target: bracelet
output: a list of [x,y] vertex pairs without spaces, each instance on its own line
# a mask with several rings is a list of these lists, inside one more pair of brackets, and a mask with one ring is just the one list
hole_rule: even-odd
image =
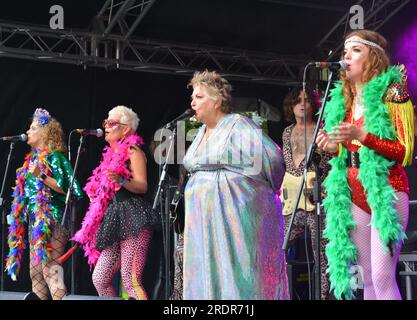
[[125,177],[122,177],[119,183],[121,184],[119,185],[123,185],[127,182]]
[[39,177],[40,177],[40,178],[43,182],[47,177],[47,175],[46,174],[42,172]]

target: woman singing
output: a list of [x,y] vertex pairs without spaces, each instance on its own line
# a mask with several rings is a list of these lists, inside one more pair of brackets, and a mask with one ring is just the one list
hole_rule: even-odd
[[319,134],[317,140],[318,146],[336,155],[331,161],[332,168],[324,184],[328,195],[323,203],[327,211],[325,235],[329,241],[326,251],[328,259],[331,285],[337,298],[351,298],[359,277],[364,283],[364,299],[385,300],[401,299],[395,276],[396,267],[408,220],[409,208],[409,190],[408,181],[403,166],[411,164],[413,151],[413,109],[405,84],[406,77],[402,67],[390,66],[387,48],[387,41],[378,33],[366,30],[351,32],[345,39],[343,58],[349,67],[341,73],[341,80],[331,92],[331,100],[326,109],[325,118],[326,126]]
[[276,194],[280,189],[285,170],[284,160],[280,148],[251,120],[243,116],[231,113],[231,85],[217,72],[196,72],[190,83],[193,88],[191,107],[195,110],[196,119],[204,124],[189,148],[184,159],[184,166],[190,174],[185,191],[184,269],[183,267],[184,280],[183,299],[288,299],[287,282],[284,253],[281,249],[284,235],[284,226],[280,199]]
[[147,192],[147,181],[146,158],[144,152],[139,148],[143,143],[142,138],[135,133],[139,124],[139,120],[136,113],[124,106],[118,106],[109,111],[109,117],[102,123],[105,130],[105,138],[109,145],[104,149],[103,158],[100,164],[93,172],[84,190],[90,198],[90,205],[82,224],[82,228],[76,233],[73,239],[82,244],[89,263],[95,266],[93,277],[93,282],[100,296],[117,296],[112,286],[112,278],[120,269],[124,287],[130,298],[144,300],[149,298],[142,285],[142,275],[152,234],[152,227],[158,224],[159,217],[142,195]]
[[[67,293],[63,278],[63,269],[56,261],[64,252],[68,237],[68,232],[61,224],[62,217],[65,206],[65,195],[70,184],[73,172],[69,162],[65,156],[64,134],[60,123],[55,119],[51,117],[48,111],[39,108],[34,113],[33,120],[27,133],[28,137],[27,142],[32,149],[26,156],[22,167],[17,170],[16,185],[14,190],[12,207],[8,219],[10,225],[8,238],[9,252],[6,264],[6,270],[13,280],[17,279],[21,266],[21,262],[25,246],[24,237],[26,223],[28,227],[28,235],[30,251],[30,275],[32,282],[32,291],[42,300],[48,299],[50,294],[54,300],[59,300]],[[74,194],[81,198],[82,192],[78,182],[74,180]]]

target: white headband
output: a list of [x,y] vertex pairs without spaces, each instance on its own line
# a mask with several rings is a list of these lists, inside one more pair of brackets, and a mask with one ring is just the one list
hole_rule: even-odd
[[372,47],[377,48],[384,52],[385,51],[381,46],[374,42],[363,39],[357,36],[354,36],[349,38],[345,41],[345,45],[348,43],[352,42],[356,42],[364,44]]

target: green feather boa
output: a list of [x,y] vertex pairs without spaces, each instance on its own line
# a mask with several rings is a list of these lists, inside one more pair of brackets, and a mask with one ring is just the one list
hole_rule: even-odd
[[[332,168],[324,183],[328,195],[323,202],[326,212],[326,227],[323,234],[329,241],[325,251],[328,259],[331,287],[337,299],[353,299],[353,294],[351,287],[352,275],[349,268],[357,262],[357,249],[350,238],[350,232],[354,229],[356,224],[353,220],[350,210],[351,202],[351,191],[348,184],[346,163],[347,151],[342,145],[342,150],[339,156],[334,158],[330,162]],[[358,178],[363,185],[368,203],[372,211],[372,219],[371,223],[376,229],[383,244],[387,246],[385,252],[391,242],[398,246],[405,237],[396,211],[393,206],[395,199],[395,191],[391,186],[388,179],[389,169],[395,163],[378,154],[372,149],[362,146],[359,151],[359,155],[361,166]],[[389,115],[388,107],[383,103],[384,95],[389,85],[396,82],[401,82],[401,73],[397,67],[389,67],[386,72],[374,78],[364,86],[362,95],[364,108],[364,129],[382,139],[395,140],[397,135]],[[342,94],[342,82],[337,82],[335,87],[330,94],[331,99],[325,111],[325,131],[330,132],[332,127],[345,120],[346,114],[344,98]]]

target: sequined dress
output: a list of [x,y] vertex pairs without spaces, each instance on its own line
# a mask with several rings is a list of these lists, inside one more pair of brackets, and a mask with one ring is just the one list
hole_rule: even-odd
[[184,287],[183,298],[195,300],[206,299],[287,299],[288,295],[285,265],[285,256],[281,249],[284,233],[284,227],[280,201],[276,194],[280,188],[285,170],[285,166],[281,150],[270,138],[262,134],[262,130],[248,118],[235,114],[228,114],[220,120],[208,139],[198,148],[205,131],[204,124],[184,157],[184,166],[191,175],[185,189],[184,271]]
[[[42,262],[49,262],[50,258],[49,254],[51,237],[52,232],[58,223],[61,223],[64,209],[66,196],[55,191],[30,172],[29,168],[31,164],[36,164],[43,173],[55,180],[58,187],[66,192],[70,184],[73,174],[73,172],[69,162],[61,152],[57,151],[50,152],[46,147],[42,149],[34,149],[26,155],[23,166],[16,171],[16,185],[13,192],[13,200],[10,213],[7,217],[7,221],[9,225],[8,241],[9,251],[6,261],[6,269],[8,274],[15,280],[19,274],[24,251],[26,244],[25,234],[27,229],[28,233],[28,237],[31,247],[31,264],[37,265]],[[73,192],[75,196],[81,197],[82,193],[77,181],[74,181]]]
[[[47,157],[47,164],[50,168],[52,172],[52,178],[56,180],[57,186],[66,193],[71,182],[73,170],[67,158],[59,151],[52,151]],[[24,189],[25,195],[27,199],[27,206],[30,224],[29,225],[30,229],[35,220],[35,215],[38,204],[36,198],[36,191],[38,179],[32,173],[28,172],[26,177]],[[61,223],[63,213],[65,205],[66,194],[62,194],[50,189],[51,193],[49,206],[54,218],[54,223]],[[79,198],[83,195],[80,185],[76,179],[73,186],[73,194]],[[34,157],[32,161],[36,161],[36,157]]]
[[[356,152],[360,149],[361,145],[367,146],[372,148],[389,159],[395,160],[396,162],[389,170],[388,180],[396,192],[406,192],[409,196],[409,185],[406,173],[401,163],[405,155],[405,147],[397,140],[393,141],[383,140],[370,133],[368,133],[362,144],[349,141],[343,143],[349,152]],[[349,167],[347,176],[349,185],[353,192],[351,194],[352,202],[360,208],[369,214],[371,214],[371,209],[367,201],[364,189],[358,178],[360,168]],[[347,113],[345,122],[352,123],[359,127],[364,127],[364,115],[357,119],[352,118],[352,110],[350,109]],[[402,135],[402,124],[399,119],[396,124],[397,126],[397,130],[400,130]]]

